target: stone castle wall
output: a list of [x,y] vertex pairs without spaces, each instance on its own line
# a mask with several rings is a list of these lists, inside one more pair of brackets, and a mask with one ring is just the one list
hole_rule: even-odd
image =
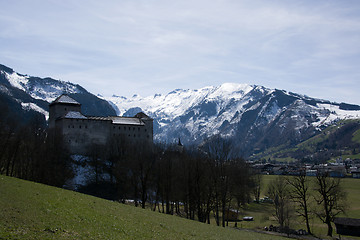
[[91,153],[92,148],[98,145],[106,145],[110,139],[114,137],[123,139],[121,141],[131,142],[146,143],[153,144],[153,120],[141,112],[132,118],[112,116],[114,117],[88,117],[81,114],[81,105],[74,102],[67,101],[61,101],[61,98],[51,103],[49,108],[49,128],[53,128],[62,135],[63,140],[71,154],[78,154],[87,155]]

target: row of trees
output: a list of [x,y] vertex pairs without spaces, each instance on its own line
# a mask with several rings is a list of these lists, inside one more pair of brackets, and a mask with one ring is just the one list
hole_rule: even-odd
[[[166,146],[162,145],[150,145],[144,142],[137,142],[129,143],[120,138],[115,137],[105,146],[92,146],[89,150],[88,164],[92,166],[95,172],[91,185],[79,190],[85,192],[118,200],[134,199],[136,206],[140,205],[145,208],[146,203],[151,203],[152,209],[168,214],[174,214],[181,215],[187,218],[209,223],[213,213],[217,225],[226,226],[226,213],[230,208],[239,209],[241,205],[249,202],[252,197],[253,190],[257,185],[249,167],[242,158],[232,157],[231,144],[225,140],[218,138],[200,148],[186,149],[179,145]],[[116,189],[116,192],[102,193],[106,189]],[[107,188],[103,186],[110,185],[114,187]]]
[[12,176],[56,186],[62,187],[67,179],[72,176],[71,161],[70,156],[66,151],[63,145],[63,140],[59,137],[55,137],[55,135],[47,130],[44,125],[42,119],[35,117],[29,121],[24,123],[18,120],[9,117],[2,112],[2,117],[0,123],[0,174]]
[[316,215],[321,221],[327,225],[328,229],[327,235],[332,236],[333,229],[331,224],[337,215],[345,211],[345,207],[346,195],[341,186],[341,178],[331,178],[328,172],[324,171],[319,171],[316,178],[308,178],[303,171],[300,175],[291,177],[278,177],[269,184],[268,194],[274,201],[275,216],[282,229],[289,230],[290,224],[295,212],[304,220],[309,234],[311,234],[310,219],[312,215]]

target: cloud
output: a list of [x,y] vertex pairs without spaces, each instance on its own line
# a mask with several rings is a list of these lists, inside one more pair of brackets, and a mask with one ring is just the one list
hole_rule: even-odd
[[[91,91],[106,94],[128,94],[131,90],[142,95],[166,92],[176,88],[197,88],[203,85],[217,85],[229,81],[246,82],[286,89],[301,93],[304,89],[311,95],[326,98],[332,96],[314,90],[325,82],[335,85],[342,79],[346,78],[349,83],[341,88],[346,92],[347,86],[360,91],[358,86],[351,84],[358,81],[360,26],[359,12],[360,4],[356,1],[271,1],[202,0],[188,1],[143,0],[135,1],[125,0],[89,1],[49,1],[41,0],[27,1],[3,1],[0,11],[0,55],[5,64],[30,74],[42,76],[57,76],[62,79],[79,83]],[[348,101],[360,103],[360,99],[353,95]],[[302,87],[310,84],[315,87],[310,88]],[[106,84],[97,83],[101,78]],[[305,84],[299,85],[300,80]]]

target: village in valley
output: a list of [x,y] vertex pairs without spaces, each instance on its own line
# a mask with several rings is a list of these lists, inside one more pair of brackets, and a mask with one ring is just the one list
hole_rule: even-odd
[[252,161],[249,162],[254,170],[260,174],[269,175],[286,175],[295,176],[300,174],[304,172],[307,176],[311,176],[315,177],[318,172],[328,172],[331,177],[343,178],[345,177],[356,178],[360,178],[360,159],[352,159],[348,158],[344,160],[341,157],[336,159],[336,162],[331,163],[315,164],[305,164],[301,165],[297,163],[259,163]]

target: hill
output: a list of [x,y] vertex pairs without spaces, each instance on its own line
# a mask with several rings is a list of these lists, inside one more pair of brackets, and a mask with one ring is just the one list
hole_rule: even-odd
[[279,237],[250,232],[218,227],[181,218],[141,209],[71,191],[0,175],[0,239],[279,239]]
[[344,161],[347,158],[356,159],[360,159],[360,120],[356,119],[352,120],[347,120],[339,121],[324,129],[318,134],[290,148],[286,145],[282,145],[268,149],[267,151],[251,156],[251,159],[255,160],[264,159],[270,159],[280,161],[285,161],[298,160],[306,162],[310,162],[319,163],[326,162],[329,160],[334,160],[341,157]]

